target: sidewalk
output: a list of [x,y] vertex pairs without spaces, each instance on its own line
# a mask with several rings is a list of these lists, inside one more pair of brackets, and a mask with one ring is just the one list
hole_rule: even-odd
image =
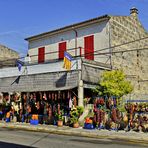
[[59,127],[52,125],[31,125],[28,123],[10,123],[0,122],[0,127],[3,128],[19,129],[24,130],[39,132],[45,132],[53,134],[57,134],[73,136],[80,136],[84,137],[97,138],[101,139],[105,138],[110,139],[123,140],[127,140],[128,142],[132,142],[140,144],[140,143],[143,144],[148,145],[148,133],[144,133],[131,131],[129,132],[121,131],[115,132],[117,131],[99,130],[95,129],[91,130],[83,129],[82,127],[78,128],[72,128],[67,126]]

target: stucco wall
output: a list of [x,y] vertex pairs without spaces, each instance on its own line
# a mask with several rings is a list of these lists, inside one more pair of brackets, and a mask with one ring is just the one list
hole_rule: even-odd
[[[38,48],[41,47],[45,47],[45,53],[47,53],[57,51],[56,53],[50,54],[46,54],[45,59],[45,60],[56,59],[58,58],[58,44],[61,42],[66,41],[67,43],[67,49],[75,48],[76,35],[75,34],[74,30],[70,30],[72,31],[65,32],[44,38],[32,41],[29,42],[29,54],[30,56],[34,55],[38,55]],[[76,28],[78,36],[77,39],[77,47],[82,47],[82,54],[84,54],[84,38],[85,36],[94,35],[94,49],[96,50],[105,48],[109,47],[109,29],[108,22],[107,21],[101,22],[87,26],[87,27]],[[95,60],[101,62],[106,62],[108,58],[109,57],[103,56],[98,58],[98,56],[95,56]],[[33,62],[38,60],[38,57],[36,56],[32,57],[32,62]],[[70,52],[73,55],[75,55],[75,51],[74,50]],[[77,53],[78,56],[80,52],[78,48]]]

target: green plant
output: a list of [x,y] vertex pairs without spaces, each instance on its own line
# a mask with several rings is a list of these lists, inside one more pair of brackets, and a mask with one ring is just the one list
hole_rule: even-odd
[[58,110],[55,114],[56,119],[59,120],[63,120],[64,111],[62,110],[61,109],[59,113]]
[[70,113],[70,124],[73,124],[78,122],[79,118],[82,114],[84,110],[84,107],[77,106],[77,107],[72,109]]
[[84,107],[80,106],[77,106],[76,108],[78,112],[79,116],[83,114],[82,113],[84,112]]
[[126,110],[124,106],[121,106],[117,107],[120,112],[126,112]]
[[133,91],[133,87],[130,82],[126,80],[126,76],[122,70],[113,70],[111,71],[106,71],[102,73],[100,82],[98,84],[98,88],[97,86],[95,90],[94,88],[94,93],[95,91],[98,95],[103,96],[107,96],[108,98],[112,96],[116,96],[114,97],[119,98],[123,96],[124,95],[128,94]]
[[72,124],[77,123],[79,118],[79,114],[77,108],[73,109],[72,109],[70,113],[70,117],[71,115],[70,120],[70,124]]

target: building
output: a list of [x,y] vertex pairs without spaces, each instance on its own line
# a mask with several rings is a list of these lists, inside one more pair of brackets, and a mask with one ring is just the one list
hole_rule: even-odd
[[16,65],[15,64],[15,59],[19,58],[19,54],[15,51],[3,45],[0,45],[0,54],[1,52],[0,57],[0,66],[1,68],[4,67],[8,67]]
[[[75,89],[75,93],[77,93],[78,97],[78,103],[81,107],[83,104],[83,100],[84,96],[90,94],[89,88],[95,87],[99,80],[101,72],[105,70],[118,69],[122,69],[126,72],[127,78],[131,80],[135,88],[131,98],[135,98],[143,96],[148,96],[147,92],[148,84],[148,74],[147,76],[148,68],[147,64],[148,62],[147,55],[148,57],[148,47],[147,43],[148,39],[148,33],[144,29],[138,19],[138,10],[135,8],[131,8],[129,16],[114,16],[106,15],[68,26],[44,33],[27,38],[25,39],[28,41],[29,45],[28,53],[31,60],[29,65],[23,67],[21,73],[14,67],[0,71],[0,92],[6,92],[19,91],[23,92],[46,91],[57,91],[55,92],[67,91]],[[75,58],[72,62],[72,66],[70,72],[63,68],[64,51],[68,52]],[[11,85],[19,75],[19,84],[15,83]]]

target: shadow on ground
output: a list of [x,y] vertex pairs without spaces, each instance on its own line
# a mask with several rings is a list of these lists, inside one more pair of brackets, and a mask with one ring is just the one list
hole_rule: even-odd
[[115,145],[113,144],[117,145],[116,144],[127,146],[132,146],[136,148],[139,148],[139,146],[144,148],[147,147],[146,144],[143,143],[143,144],[138,143],[138,141],[136,142],[132,142],[127,140],[119,139],[116,140],[112,139],[95,139],[97,140],[89,139],[90,140],[86,139],[71,139],[71,141],[79,142],[84,143],[101,144],[99,145],[103,144],[108,145]]
[[33,147],[27,146],[16,144],[3,142],[0,141],[0,148],[35,148]]

